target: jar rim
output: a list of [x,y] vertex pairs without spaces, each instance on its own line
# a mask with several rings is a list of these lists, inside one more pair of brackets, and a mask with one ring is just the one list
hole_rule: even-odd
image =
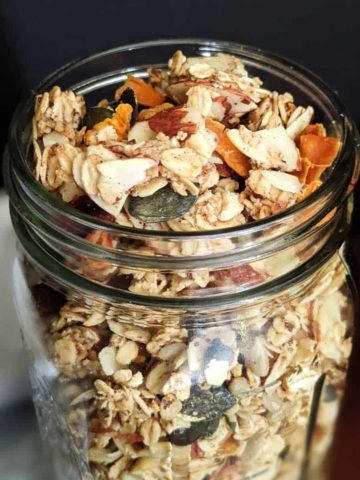
[[[341,216],[341,221],[338,225],[338,235],[331,236],[319,252],[295,269],[262,285],[257,285],[246,290],[211,297],[184,297],[170,298],[159,296],[148,296],[111,288],[105,284],[94,282],[87,278],[78,274],[57,260],[47,252],[43,245],[33,249],[34,243],[31,230],[25,222],[21,222],[18,214],[11,205],[10,210],[13,225],[22,249],[36,267],[50,280],[55,281],[55,289],[61,287],[68,291],[72,291],[74,295],[79,291],[82,299],[87,296],[111,304],[117,304],[136,305],[140,307],[150,307],[154,309],[170,311],[176,311],[184,308],[194,312],[205,311],[223,311],[241,307],[252,306],[268,301],[269,297],[281,295],[296,287],[303,291],[304,287],[303,282],[310,279],[310,284],[316,281],[315,274],[321,271],[326,264],[341,247],[350,227],[349,216],[346,214]],[[292,294],[296,296],[298,291]]]
[[[45,204],[49,210],[49,214],[64,216],[82,226],[93,229],[101,229],[106,232],[127,236],[136,236],[142,238],[157,238],[167,240],[208,240],[254,234],[266,228],[275,227],[294,217],[300,212],[313,207],[321,198],[332,195],[335,188],[342,184],[345,190],[350,181],[354,171],[354,161],[351,157],[354,146],[355,129],[345,107],[337,95],[316,75],[304,67],[282,56],[261,49],[232,42],[214,40],[190,38],[178,38],[141,42],[122,46],[111,49],[71,62],[52,73],[43,80],[30,95],[21,102],[15,111],[10,125],[9,138],[9,147],[15,164],[16,174],[22,183],[38,202]],[[34,98],[36,94],[48,88],[63,76],[79,66],[100,57],[114,53],[144,49],[159,46],[171,46],[175,47],[185,44],[191,45],[195,44],[205,49],[213,48],[214,52],[227,51],[239,56],[245,55],[256,60],[264,60],[274,68],[290,70],[304,81],[317,89],[338,113],[338,122],[341,128],[341,148],[334,163],[333,168],[325,182],[309,196],[289,208],[266,218],[230,228],[199,231],[173,232],[154,230],[147,230],[119,225],[105,220],[96,218],[75,209],[49,192],[36,180],[20,147],[22,131],[18,131],[18,124],[17,120],[26,109],[32,108]]]

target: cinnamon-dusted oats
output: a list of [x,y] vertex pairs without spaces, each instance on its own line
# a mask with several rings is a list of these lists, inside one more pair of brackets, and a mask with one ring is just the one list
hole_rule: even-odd
[[37,96],[35,103],[34,125],[33,136],[34,140],[39,139],[45,135],[53,131],[62,134],[69,139],[70,142],[75,142],[76,138],[76,131],[79,127],[86,110],[85,102],[83,97],[79,95],[75,95],[72,91],[61,91],[60,87],[55,86],[49,91]]

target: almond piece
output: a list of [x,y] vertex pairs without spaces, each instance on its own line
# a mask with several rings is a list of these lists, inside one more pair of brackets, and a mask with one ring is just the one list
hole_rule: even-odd
[[191,134],[195,133],[197,129],[197,125],[193,122],[189,121],[183,121],[185,116],[189,113],[185,108],[174,107],[162,111],[158,113],[153,116],[148,120],[150,128],[155,132],[159,133],[161,132],[165,134],[170,137],[176,136],[180,131],[186,133]]

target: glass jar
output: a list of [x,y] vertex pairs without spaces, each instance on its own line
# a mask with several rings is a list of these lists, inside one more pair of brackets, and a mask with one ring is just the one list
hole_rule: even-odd
[[352,210],[352,190],[358,175],[358,134],[339,99],[322,81],[298,65],[260,50],[231,43],[188,39],[150,42],[118,48],[69,64],[46,79],[35,93],[49,90],[54,83],[84,95],[90,105],[108,96],[129,73],[145,78],[148,66],[162,66],[175,50],[180,49],[187,55],[207,55],[219,51],[239,56],[251,75],[260,75],[269,89],[292,92],[298,104],[312,104],[329,135],[341,139],[341,152],[319,188],[306,199],[287,210],[242,227],[202,232],[164,232],[131,228],[110,223],[104,216],[90,216],[86,203],[76,210],[42,188],[32,175],[31,124],[35,92],[19,106],[13,118],[5,160],[5,172],[19,254],[14,266],[14,292],[25,345],[29,353],[30,372],[40,426],[56,468],[57,478],[109,480],[189,479],[193,480],[288,479],[319,478],[323,460],[330,445],[352,345],[354,291],[343,253]]

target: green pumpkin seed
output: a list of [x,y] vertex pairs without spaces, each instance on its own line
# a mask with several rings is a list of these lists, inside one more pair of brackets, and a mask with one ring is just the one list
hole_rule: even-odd
[[83,119],[83,126],[85,126],[89,129],[93,129],[94,125],[104,120],[113,116],[114,112],[111,110],[107,108],[97,107],[92,107],[94,108],[89,108],[86,114]]
[[138,114],[138,104],[135,91],[131,88],[126,88],[122,93],[120,97],[117,105],[118,105],[122,103],[128,104],[132,107],[131,124],[132,126],[135,122]]
[[218,387],[214,387],[208,390],[202,390],[197,386],[192,388],[190,397],[183,402],[181,413],[186,415],[195,419],[206,420],[210,420],[218,417],[233,406],[236,402],[235,397],[224,386]]
[[169,434],[169,439],[172,444],[179,446],[186,446],[191,444],[195,442],[201,435],[194,425],[190,426],[192,427],[186,428],[180,428],[175,430]]
[[150,196],[146,197],[132,197],[129,204],[129,213],[134,217],[143,221],[151,223],[164,222],[177,218],[189,211],[199,197],[191,195],[183,196],[177,193],[169,186],[165,186]]
[[198,386],[193,386],[190,397],[183,402],[181,413],[194,420],[189,428],[180,428],[173,431],[169,436],[170,442],[179,446],[185,446],[191,444],[201,437],[208,437],[214,434],[218,427],[222,414],[232,407],[236,402],[235,398],[224,386],[220,387],[214,387],[208,390],[203,390]]
[[169,436],[170,442],[175,445],[180,446],[184,446],[189,445],[193,443],[197,440],[202,437],[208,437],[214,434],[217,429],[219,425],[220,419],[220,415],[209,420],[210,421],[193,422],[189,428],[180,428],[173,431]]

